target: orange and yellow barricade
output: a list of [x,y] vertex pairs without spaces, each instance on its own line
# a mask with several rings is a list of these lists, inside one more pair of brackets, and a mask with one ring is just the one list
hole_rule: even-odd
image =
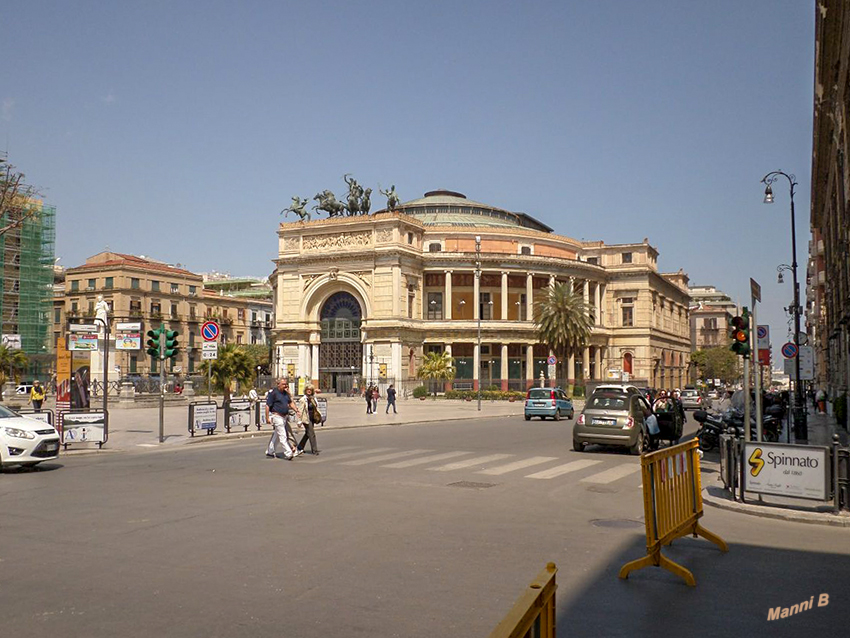
[[531,636],[538,638],[555,638],[556,634],[555,592],[557,588],[555,575],[557,571],[555,563],[548,563],[545,569],[541,571],[535,579],[522,594],[509,612],[490,635],[490,638],[523,638]]
[[698,440],[688,442],[641,456],[647,551],[647,556],[630,562],[621,568],[619,575],[624,580],[632,571],[651,565],[662,567],[682,577],[689,586],[695,586],[695,579],[690,571],[661,554],[661,546],[670,544],[674,539],[691,534],[702,537],[718,545],[724,553],[729,548],[722,539],[701,526],[698,521],[703,515]]

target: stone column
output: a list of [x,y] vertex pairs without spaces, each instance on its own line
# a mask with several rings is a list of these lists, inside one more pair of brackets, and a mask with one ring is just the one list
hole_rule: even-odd
[[604,327],[606,324],[606,320],[605,318],[607,310],[606,301],[607,285],[599,284],[601,285],[600,300],[600,312],[599,325]]
[[507,391],[509,386],[508,385],[509,368],[508,361],[508,344],[501,344],[501,369],[500,374],[502,391]]
[[311,377],[313,386],[319,389],[319,344],[313,344],[311,349],[312,351],[311,361],[312,373]]
[[[444,352],[450,357],[452,357],[452,343],[444,343]],[[448,392],[448,391],[452,390],[452,380],[447,380],[444,385],[444,391]]]
[[392,378],[398,392],[402,394],[405,381],[402,375],[402,346],[401,342],[391,342],[391,357],[390,370],[388,370],[388,376]]
[[581,284],[584,303],[589,306],[589,282],[585,278]]
[[582,366],[583,380],[586,382],[590,377],[589,373],[590,369],[590,350],[589,346],[583,349],[582,358]]
[[533,321],[533,273],[528,273],[526,280],[526,321]]
[[594,379],[599,380],[603,378],[602,373],[602,348],[598,346],[595,349],[595,372]]
[[534,347],[531,343],[526,346],[526,373],[525,377],[526,383],[526,390],[532,387],[534,383],[534,360],[533,355]]
[[571,353],[568,360],[568,369],[566,375],[568,384],[575,385],[575,354]]
[[393,317],[396,318],[400,316],[401,310],[401,303],[402,293],[404,292],[405,301],[406,303],[406,290],[402,291],[401,286],[401,271],[400,266],[394,265],[392,268],[392,309]]
[[601,313],[600,288],[600,284],[597,282],[594,289],[594,309],[595,325],[599,326],[601,323],[600,317]]
[[480,382],[480,369],[481,365],[480,356],[480,348],[478,342],[474,346],[474,359],[473,366],[474,364],[473,375],[473,389],[478,390]]
[[444,320],[452,320],[452,270],[445,270],[445,282],[444,307]]
[[508,273],[504,271],[501,274],[501,309],[500,320],[504,321],[508,320]]
[[480,315],[480,277],[474,276],[473,307],[473,320],[478,320]]

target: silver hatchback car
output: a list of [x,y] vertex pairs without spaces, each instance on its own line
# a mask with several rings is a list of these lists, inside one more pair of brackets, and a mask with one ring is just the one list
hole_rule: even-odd
[[617,388],[602,388],[596,390],[588,400],[573,428],[573,446],[576,451],[583,452],[587,444],[596,444],[628,447],[632,454],[638,455],[650,450],[650,439],[645,422],[646,417],[653,412],[642,395]]

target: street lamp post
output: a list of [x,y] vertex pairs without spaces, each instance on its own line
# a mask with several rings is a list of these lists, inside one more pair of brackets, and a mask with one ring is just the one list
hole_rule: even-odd
[[808,440],[805,406],[800,375],[799,339],[800,329],[800,299],[797,273],[796,234],[794,196],[797,184],[795,176],[787,174],[782,171],[774,171],[767,174],[761,181],[766,185],[764,203],[769,204],[775,203],[771,185],[782,175],[788,180],[790,189],[792,262],[790,267],[793,280],[793,297],[792,310],[794,322],[793,342],[797,349],[798,354],[795,358],[794,366],[795,370],[794,415],[795,437],[799,440]]
[[371,386],[374,381],[374,354],[373,347],[374,346],[370,345],[369,350],[370,372],[370,378],[369,385]]
[[481,368],[481,308],[480,299],[481,293],[480,289],[481,269],[481,236],[475,236],[475,249],[476,253],[475,266],[475,276],[478,283],[478,299],[474,300],[478,308],[477,331],[478,368],[474,373],[478,376],[477,393],[477,410],[481,412],[481,376],[480,372]]

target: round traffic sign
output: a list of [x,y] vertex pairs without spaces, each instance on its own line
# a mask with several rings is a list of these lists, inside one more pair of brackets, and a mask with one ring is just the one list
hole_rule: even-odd
[[220,330],[219,326],[216,322],[212,321],[206,321],[202,326],[201,333],[202,331],[202,336],[205,341],[214,341],[218,338]]
[[757,331],[757,336],[759,339],[763,339],[767,337],[768,335],[768,331],[766,326],[758,326]]
[[782,355],[786,358],[793,358],[797,356],[798,352],[798,348],[794,343],[788,342],[782,346],[781,351]]
[[550,355],[547,359],[547,364],[550,365],[556,365],[557,361],[557,359],[554,355]]

